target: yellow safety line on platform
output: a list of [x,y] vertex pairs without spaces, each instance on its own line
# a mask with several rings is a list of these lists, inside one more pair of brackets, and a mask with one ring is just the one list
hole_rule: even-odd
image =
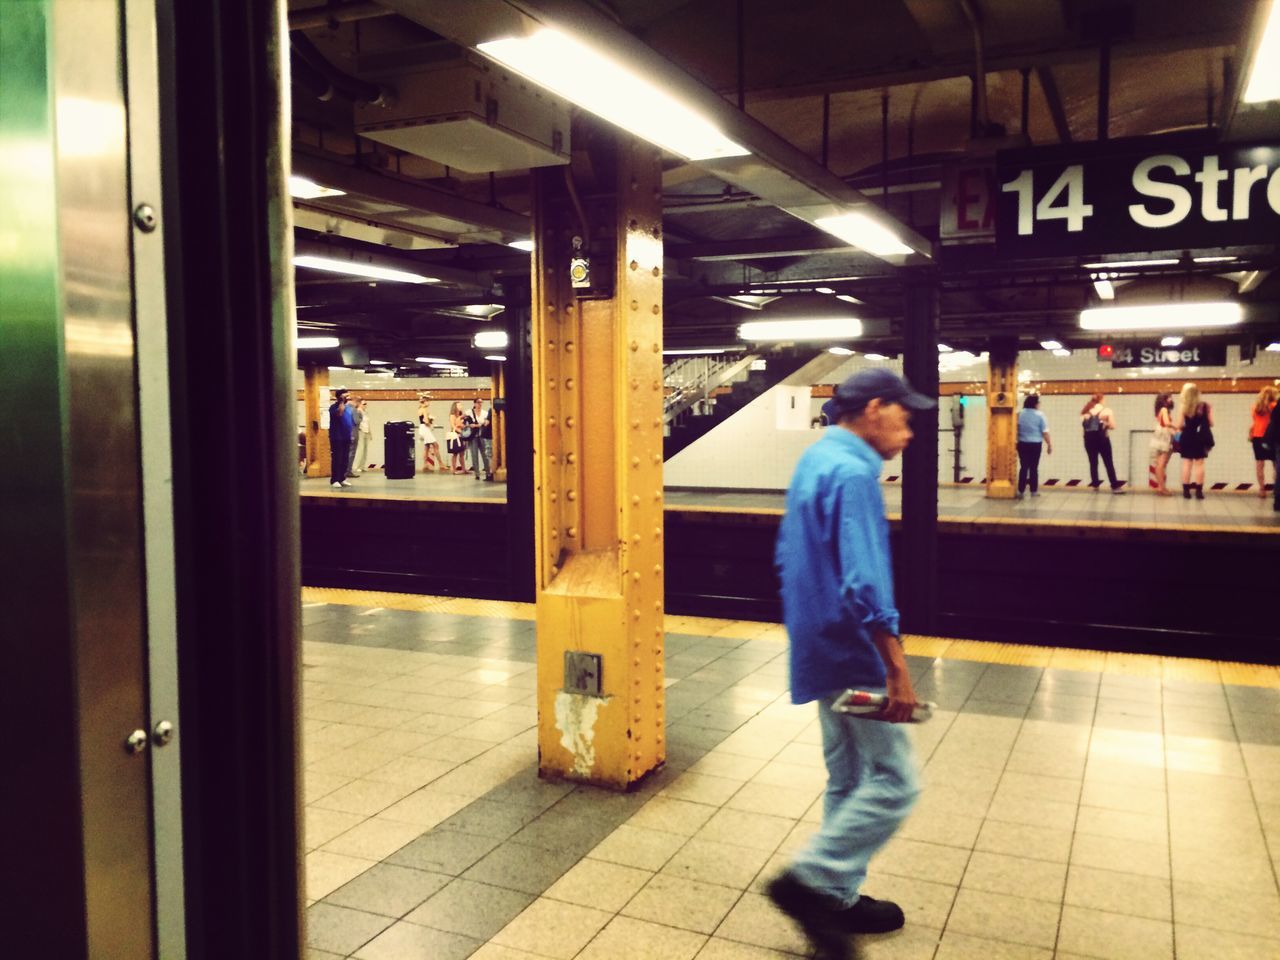
[[[1280,667],[1245,663],[1073,649],[913,635],[903,637],[906,653],[915,656],[1103,673],[1109,675],[1155,678],[1163,680],[1219,683],[1280,689]],[[326,603],[366,607],[531,621],[535,619],[534,604],[518,602],[311,587],[302,587],[303,604]],[[664,629],[670,633],[786,643],[784,626],[769,622],[729,620],[667,614]]]

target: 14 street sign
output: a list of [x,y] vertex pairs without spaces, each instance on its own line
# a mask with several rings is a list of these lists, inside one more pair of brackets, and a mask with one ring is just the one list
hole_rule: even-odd
[[1280,145],[1220,145],[1199,134],[1136,138],[1093,144],[1004,151],[997,155],[996,253],[1011,258],[1102,255],[1112,253],[1215,248],[1275,242],[1280,233]]

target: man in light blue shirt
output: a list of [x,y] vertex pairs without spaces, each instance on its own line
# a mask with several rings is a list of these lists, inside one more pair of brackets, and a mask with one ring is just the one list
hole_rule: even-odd
[[[933,409],[937,402],[913,391],[903,380],[884,368],[862,370],[839,385],[829,406],[834,422],[801,458],[791,483],[776,550],[785,624],[789,634],[792,701],[799,704],[817,700],[828,775],[821,829],[767,890],[774,902],[801,925],[823,958],[847,958],[850,934],[884,932],[904,926],[903,911],[895,904],[860,894],[870,858],[888,841],[912,807],[919,791],[917,766],[908,732],[898,724],[910,720],[916,699],[899,639],[899,617],[894,600],[888,531],[879,479],[884,463],[902,451],[911,439],[910,411]],[[831,704],[849,687],[888,694],[888,705],[873,719],[834,711]]]
[[1052,444],[1046,419],[1038,407],[1040,397],[1034,393],[1025,398],[1023,409],[1019,412],[1017,424],[1017,449],[1020,465],[1016,498],[1020,500],[1029,485],[1032,497],[1038,497],[1038,470],[1042,441],[1048,454],[1052,454]]

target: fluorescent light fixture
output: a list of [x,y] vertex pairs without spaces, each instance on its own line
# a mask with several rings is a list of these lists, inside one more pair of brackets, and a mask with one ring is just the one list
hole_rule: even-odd
[[468,304],[463,309],[468,315],[478,317],[484,319],[489,319],[504,311],[506,306],[499,304]]
[[300,199],[315,199],[324,197],[339,196],[345,195],[345,191],[320,185],[304,177],[292,174],[289,178],[289,187],[291,196]]
[[503,330],[487,330],[476,333],[473,338],[473,346],[479,349],[504,349],[508,346],[509,340],[507,332]]
[[867,353],[863,355],[867,360],[878,361],[888,361],[888,356],[876,353]]
[[1087,263],[1082,266],[1087,269],[1125,269],[1141,267],[1178,265],[1179,260],[1175,258],[1138,260],[1130,261],[1104,262]]
[[448,361],[444,361],[442,362],[431,362],[426,365],[434,368],[457,369],[462,369],[464,365],[459,363]]
[[834,295],[835,291],[833,288],[825,286],[820,286],[815,288],[815,292],[826,295]]
[[665,356],[684,356],[715,355],[722,354],[727,352],[726,348],[680,348],[678,349],[665,349],[661,352]]
[[506,38],[477,44],[477,50],[577,105],[646,140],[691,161],[747,155],[749,151],[729,139],[708,120],[639,73],[558,29],[544,28],[526,36]]
[[1242,96],[1243,103],[1255,103],[1280,99],[1280,2],[1273,1],[1255,51],[1249,80]]
[[1070,350],[1060,348],[1052,351],[1053,355],[1060,357],[1069,357],[1072,355]]
[[444,364],[451,365],[455,362],[445,358],[433,357],[416,357],[415,360],[416,363],[431,365],[436,364]]
[[1115,289],[1111,281],[1107,279],[1098,279],[1093,281],[1093,287],[1100,300],[1114,300],[1115,296]]
[[1241,305],[1233,302],[1204,302],[1092,308],[1081,311],[1080,324],[1082,329],[1100,331],[1153,330],[1232,326],[1240,323],[1244,317]]
[[386,365],[390,365],[390,361],[378,360],[369,360],[368,363],[370,365],[375,365],[379,366]]
[[1193,262],[1200,263],[1234,262],[1239,258],[1235,256],[1207,256],[1203,257],[1197,257],[1193,258]]
[[814,222],[819,228],[871,254],[882,257],[894,255],[908,255],[914,252],[889,228],[866,214],[853,212],[837,216],[820,218]]
[[302,336],[297,338],[296,345],[297,349],[318,349],[335,348],[339,346],[339,339],[336,337],[314,336]]
[[835,299],[845,302],[856,304],[861,304],[864,302],[854,296],[843,294],[837,294]]
[[834,355],[843,356],[850,356],[855,354],[854,350],[845,347],[837,346],[829,347],[827,352]]
[[1271,343],[1265,347],[1265,351],[1270,352],[1280,352],[1280,341],[1276,341]]
[[1180,336],[1168,336],[1162,338],[1160,342],[1160,347],[1176,347],[1182,344],[1184,338]]
[[293,258],[293,265],[347,275],[380,280],[413,283],[437,283],[438,279],[420,274],[348,260],[308,255],[298,255]]
[[727,296],[715,296],[710,299],[744,309],[758,311],[778,298],[774,296],[765,296],[754,294],[735,294]]
[[953,352],[953,348],[947,344],[939,343],[937,347],[939,353],[949,353]]
[[750,341],[787,341],[840,340],[861,337],[863,327],[860,319],[853,317],[844,317],[746,322],[739,327],[739,338]]
[[530,238],[525,240],[519,240],[508,242],[508,246],[531,254],[535,248],[535,242]]
[[483,358],[486,360],[496,362],[505,362],[508,358],[504,355],[492,354],[494,355],[487,355]]
[[1040,346],[1044,349],[1050,351],[1060,350],[1064,348],[1061,342],[1054,340],[1046,340],[1040,342]]

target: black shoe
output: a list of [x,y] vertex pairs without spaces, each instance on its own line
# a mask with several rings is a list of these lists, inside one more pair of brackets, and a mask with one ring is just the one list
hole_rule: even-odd
[[1183,499],[1191,499],[1191,485],[1187,484],[1183,484]]
[[863,894],[854,905],[839,912],[842,926],[846,932],[857,934],[883,933],[901,929],[905,923],[904,913],[896,903],[874,899]]
[[840,910],[832,899],[806,886],[788,873],[783,873],[768,883],[766,893],[776,906],[799,925],[813,945],[820,960],[851,960],[852,951],[847,932],[842,921],[844,911]]
[[1196,500],[1204,500],[1204,492],[1202,483],[1194,485],[1195,495]]

